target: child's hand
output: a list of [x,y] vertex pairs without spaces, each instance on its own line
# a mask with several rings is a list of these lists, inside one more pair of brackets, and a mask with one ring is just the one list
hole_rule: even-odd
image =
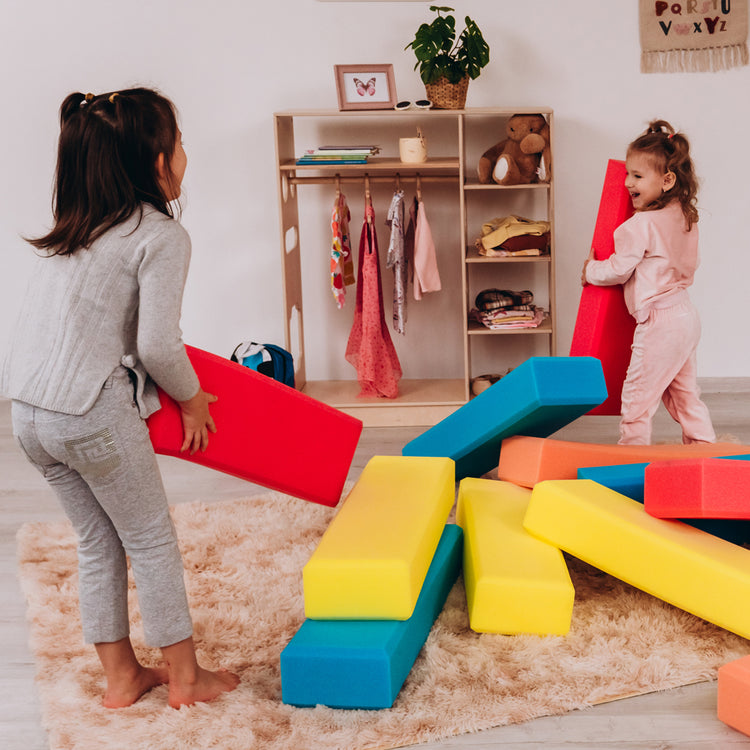
[[218,400],[217,396],[205,392],[200,388],[196,395],[189,400],[178,402],[181,410],[184,438],[180,451],[183,452],[189,448],[191,456],[198,450],[205,451],[208,444],[208,432],[216,433],[216,427],[209,411],[209,404],[214,403]]
[[581,279],[581,283],[584,287],[589,284],[586,279],[586,269],[589,262],[590,261],[595,259],[595,254],[593,246],[589,251],[589,255],[583,265]]

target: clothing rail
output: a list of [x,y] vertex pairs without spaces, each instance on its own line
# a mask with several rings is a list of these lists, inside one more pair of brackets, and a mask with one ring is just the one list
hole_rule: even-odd
[[310,176],[288,177],[288,183],[295,185],[308,183],[315,184],[360,183],[364,183],[367,179],[371,183],[392,183],[398,179],[402,181],[419,181],[423,183],[452,182],[458,182],[459,177],[457,174],[451,175],[429,174],[431,175],[394,173],[390,175],[373,175],[365,174],[354,176],[350,175],[332,176]]

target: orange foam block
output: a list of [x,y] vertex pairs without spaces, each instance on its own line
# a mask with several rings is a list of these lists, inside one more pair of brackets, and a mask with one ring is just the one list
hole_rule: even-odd
[[750,621],[747,602],[750,598],[750,551],[679,521],[658,519],[647,514],[641,504],[591,480],[552,480],[534,486],[523,526],[528,532],[597,568],[664,601],[745,638],[750,637]]
[[750,655],[723,665],[718,671],[717,714],[720,720],[734,729],[750,736]]
[[645,468],[644,491],[644,507],[649,514],[659,518],[750,519],[750,462],[718,458],[696,458],[692,459],[665,461],[650,464]]
[[498,479],[509,481],[525,487],[532,487],[540,481],[554,479],[575,479],[579,468],[605,466],[691,458],[737,455],[750,453],[750,446],[731,443],[697,444],[685,445],[679,444],[638,446],[583,443],[525,436],[513,436],[502,441],[498,469]]
[[[617,415],[621,410],[621,392],[630,358],[635,323],[625,304],[621,285],[607,286],[588,285],[583,288],[570,349],[570,356],[592,356],[601,360],[608,396],[605,401],[591,410],[588,414]],[[604,260],[614,252],[613,232],[616,228],[633,214],[632,200],[624,185],[626,171],[624,161],[609,160],[607,167],[592,243],[596,260]]]
[[267,376],[206,351],[187,346],[186,350],[204,390],[217,396],[218,400],[209,407],[218,431],[210,436],[206,452],[179,452],[184,437],[179,404],[160,390],[162,408],[147,420],[151,439],[156,453],[182,458],[303,499],[333,507],[339,502],[362,428],[361,421],[299,392]]

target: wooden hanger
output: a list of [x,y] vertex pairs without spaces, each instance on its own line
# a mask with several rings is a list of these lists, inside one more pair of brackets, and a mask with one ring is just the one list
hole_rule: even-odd
[[422,198],[421,185],[421,178],[418,172],[416,175],[416,192],[417,200],[421,202]]
[[[364,178],[365,184],[365,205],[366,209],[372,206],[371,199],[370,186],[370,182],[369,175],[366,174]],[[370,213],[366,211],[367,223],[371,223],[372,221]]]
[[340,198],[341,194],[341,179],[339,174],[336,174],[335,177],[336,200],[337,202]]
[[401,183],[400,173],[396,172],[396,192],[401,191],[402,188]]

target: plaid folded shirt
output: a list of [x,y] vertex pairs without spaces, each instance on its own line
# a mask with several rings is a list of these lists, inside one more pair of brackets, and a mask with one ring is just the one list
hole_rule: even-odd
[[528,290],[518,291],[494,289],[482,290],[477,296],[475,302],[475,306],[479,311],[488,312],[499,309],[531,304],[533,301],[533,293]]

